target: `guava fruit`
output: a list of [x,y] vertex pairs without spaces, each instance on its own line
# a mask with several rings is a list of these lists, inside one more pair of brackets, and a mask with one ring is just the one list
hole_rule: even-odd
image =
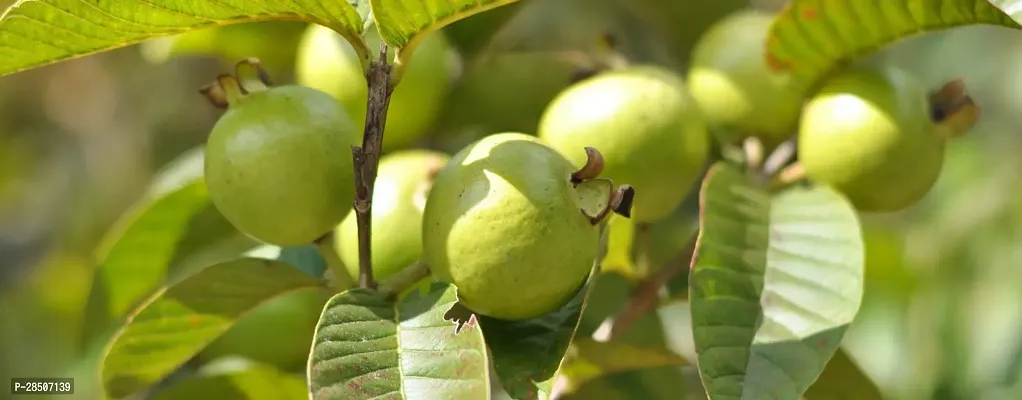
[[565,304],[586,279],[597,254],[599,229],[581,212],[587,199],[580,197],[570,178],[576,168],[560,154],[533,136],[519,133],[499,133],[482,138],[457,153],[438,174],[428,197],[423,217],[423,242],[424,258],[436,279],[456,285],[461,304],[477,313],[504,320],[521,320],[552,312]]
[[790,75],[774,71],[766,64],[765,53],[768,32],[774,18],[772,13],[755,10],[741,10],[731,14],[710,27],[700,38],[693,51],[687,78],[688,87],[714,133],[721,143],[732,143],[741,140],[748,136],[756,136],[768,147],[776,146],[794,134],[805,97],[792,80]]
[[237,356],[287,369],[299,367],[307,361],[316,327],[323,307],[329,298],[329,293],[319,290],[304,290],[284,294],[269,300],[243,316],[226,332],[215,340],[200,353],[200,359],[208,361],[227,356]]
[[214,126],[206,144],[204,176],[211,200],[228,221],[240,231],[262,242],[280,246],[297,246],[309,244],[335,227],[350,209],[354,195],[353,165],[350,147],[359,143],[361,129],[356,126],[335,100],[325,93],[311,88],[290,85],[250,91],[231,100],[226,111]]
[[927,194],[938,178],[943,163],[946,135],[931,117],[932,113],[928,90],[912,76],[896,68],[870,68],[861,66],[849,69],[826,82],[818,93],[806,104],[799,127],[798,156],[807,176],[817,182],[829,185],[844,193],[858,210],[880,212],[900,210],[915,203]]
[[[438,31],[430,34],[419,43],[407,63],[405,71],[391,98],[384,134],[384,149],[389,151],[412,145],[425,135],[432,127],[446,99],[457,59],[442,32]],[[336,98],[360,128],[365,124],[368,90],[362,67],[350,43],[337,33],[323,26],[311,25],[301,40],[296,65],[296,79],[299,84],[322,90]],[[364,34],[371,54],[378,55],[382,41],[376,29],[370,29]],[[388,56],[392,58],[395,52],[391,49]]]
[[[424,150],[404,150],[388,154],[381,158],[373,194],[371,252],[374,280],[385,280],[422,258],[422,219],[428,193],[434,177],[450,158],[445,154]],[[358,278],[359,256],[358,231],[356,214],[353,209],[342,222],[335,238],[335,244],[341,259],[353,278]]]
[[710,141],[704,120],[686,88],[682,79],[672,72],[659,67],[638,65],[605,72],[571,86],[559,94],[546,109],[538,127],[539,137],[580,167],[587,158],[583,148],[590,145],[602,152],[605,162],[602,177],[611,179],[616,183],[629,183],[636,191],[632,218],[637,222],[652,222],[665,217],[682,202],[698,178],[708,156]]

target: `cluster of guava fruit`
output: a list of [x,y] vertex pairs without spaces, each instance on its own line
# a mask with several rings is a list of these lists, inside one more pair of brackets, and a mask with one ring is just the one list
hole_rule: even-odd
[[909,73],[890,66],[857,64],[836,71],[814,90],[800,90],[790,75],[776,71],[769,66],[765,54],[770,26],[775,16],[764,11],[743,10],[726,17],[704,32],[693,52],[688,78],[692,92],[714,135],[723,144],[733,144],[753,136],[770,149],[791,138],[797,143],[797,159],[807,177],[814,182],[831,186],[843,193],[859,211],[890,212],[904,209],[918,202],[928,193],[940,174],[946,140],[969,131],[978,119],[978,111],[960,81],[953,81],[938,90],[930,90]]
[[[569,85],[548,102],[532,132],[492,132],[450,155],[420,147],[444,106],[458,62],[442,31],[429,34],[405,61],[399,85],[394,90],[384,131],[384,149],[372,195],[370,256],[375,279],[384,281],[414,266],[427,265],[431,278],[457,286],[460,303],[477,314],[508,320],[530,319],[555,311],[569,302],[586,280],[599,253],[602,227],[611,212],[644,224],[665,220],[695,190],[715,141],[728,146],[754,137],[771,150],[787,140],[797,140],[797,157],[809,179],[841,190],[860,211],[891,211],[908,207],[926,194],[940,173],[945,141],[970,129],[976,118],[975,107],[960,84],[954,83],[930,92],[908,74],[892,68],[853,66],[837,72],[812,93],[798,88],[792,78],[769,67],[764,51],[773,14],[741,10],[708,29],[695,47],[687,75],[660,66],[640,63],[616,65]],[[204,93],[225,111],[209,135],[204,176],[213,204],[238,230],[262,242],[280,247],[312,244],[334,231],[334,246],[351,277],[359,276],[358,215],[353,208],[355,167],[350,147],[361,144],[368,94],[363,66],[350,44],[331,30],[313,25],[306,33],[298,57],[298,84],[271,87],[260,73],[223,75]],[[379,36],[371,29],[367,37],[371,50],[379,45]],[[295,342],[307,352],[307,340]]]

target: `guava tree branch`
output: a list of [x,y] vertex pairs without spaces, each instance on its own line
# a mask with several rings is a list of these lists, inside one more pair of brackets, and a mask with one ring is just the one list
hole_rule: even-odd
[[362,146],[352,146],[355,177],[355,190],[354,208],[357,220],[359,251],[359,288],[376,288],[372,273],[371,256],[371,226],[372,196],[382,148],[382,142],[388,109],[393,88],[391,81],[392,66],[387,61],[387,44],[382,44],[379,58],[370,62],[370,67],[366,75],[368,88],[367,111]]
[[598,341],[610,341],[620,339],[635,322],[648,312],[654,309],[659,303],[659,290],[684,271],[689,270],[694,254],[697,235],[694,235],[681,253],[683,256],[681,260],[662,267],[653,274],[643,280],[633,289],[627,302],[619,312],[605,321],[593,334],[593,338]]

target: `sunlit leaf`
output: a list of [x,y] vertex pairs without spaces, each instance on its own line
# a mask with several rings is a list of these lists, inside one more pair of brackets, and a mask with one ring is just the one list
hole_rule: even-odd
[[183,400],[206,399],[229,400],[308,400],[308,393],[305,380],[303,376],[285,373],[271,367],[259,365],[249,368],[225,373],[213,374],[186,380],[159,392],[154,396],[153,400]]
[[772,194],[754,185],[740,168],[726,163],[719,163],[710,170],[703,184],[701,227],[690,284],[693,331],[701,377],[711,399],[742,398],[796,398],[805,392],[824,369],[858,310],[862,299],[864,252],[859,224],[854,209],[843,196],[824,186],[809,188],[797,186]]
[[186,273],[215,262],[228,260],[253,245],[254,241],[236,231],[213,207],[202,178],[203,151],[197,149],[181,156],[158,174],[143,197],[107,234],[97,254],[99,263],[87,305],[86,334],[90,337],[111,327],[112,323],[126,316],[129,311],[162,284],[169,275]]
[[767,45],[767,62],[776,68],[790,71],[794,79],[806,88],[814,88],[830,73],[853,61],[866,57],[897,40],[911,35],[968,25],[985,24],[1018,28],[1017,20],[1022,20],[1022,0],[886,0],[882,1],[862,0],[790,0],[772,26]]
[[635,370],[665,366],[679,366],[687,364],[684,359],[665,348],[653,348],[641,347],[618,341],[604,342],[599,342],[589,338],[579,338],[572,342],[562,367],[562,373],[570,383],[572,387],[577,387],[585,382],[601,376]]
[[447,399],[488,399],[490,395],[487,352],[479,324],[472,316],[460,326],[455,322],[445,319],[445,315],[457,301],[456,289],[450,284],[433,283],[427,293],[413,293],[396,303],[369,289],[351,289],[332,298],[325,307],[313,344],[313,352],[309,362],[309,377],[311,398],[319,400],[402,399],[442,398]]
[[169,0],[157,1],[135,0],[105,1],[59,0],[18,1],[0,17],[0,76],[52,63],[122,47],[154,38],[187,32],[192,30],[239,23],[267,21],[307,21],[330,27],[345,36],[363,55],[367,54],[360,38],[363,22],[356,8],[344,1],[295,0],[291,1],[261,0]]
[[157,382],[175,370],[198,353],[207,345],[230,328],[235,321],[264,302],[276,296],[298,290],[322,290],[323,281],[312,278],[292,266],[276,261],[253,258],[243,258],[211,266],[160,290],[143,305],[114,337],[105,355],[102,376],[107,393],[114,397],[126,396]]
[[607,252],[601,268],[605,272],[615,272],[626,278],[633,279],[637,276],[634,263],[632,257],[632,246],[635,233],[635,227],[634,223],[631,219],[616,215],[613,215],[608,225],[609,233]]
[[373,14],[378,29],[383,39],[387,44],[401,49],[398,53],[398,59],[403,58],[405,54],[411,54],[418,40],[433,31],[438,30],[454,22],[497,7],[513,3],[519,0],[370,0]]

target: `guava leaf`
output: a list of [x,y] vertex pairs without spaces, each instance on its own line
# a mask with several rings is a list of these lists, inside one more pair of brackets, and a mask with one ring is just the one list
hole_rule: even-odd
[[867,57],[885,46],[907,36],[962,26],[983,24],[1019,28],[1017,21],[1022,20],[1022,0],[887,0],[881,1],[859,0],[790,0],[776,18],[768,38],[766,56],[768,64],[777,69],[789,71],[793,79],[805,89],[812,91],[831,73],[856,60]]
[[685,359],[665,348],[653,348],[641,347],[619,341],[601,342],[588,338],[578,338],[572,342],[560,371],[569,380],[571,391],[588,381],[607,375],[630,371],[666,366],[680,366],[688,364]]
[[377,27],[385,43],[399,49],[397,55],[399,59],[405,58],[404,54],[411,54],[419,39],[454,22],[491,9],[516,2],[517,0],[370,0],[373,15]]
[[876,385],[859,367],[842,348],[831,359],[822,373],[805,394],[805,400],[883,400],[882,393]]
[[278,261],[254,258],[241,258],[210,266],[180,281],[162,288],[135,312],[114,336],[103,360],[102,377],[106,392],[113,397],[124,397],[159,381],[198,353],[207,345],[230,328],[235,321],[262,303],[279,295],[299,290],[315,290],[323,288],[323,282],[313,278],[291,266]]
[[193,30],[240,23],[266,21],[306,21],[326,26],[338,32],[350,41],[363,58],[369,54],[361,38],[363,22],[357,10],[349,2],[337,1],[299,0],[288,1],[268,0],[165,0],[156,2],[144,0],[98,1],[67,0],[22,0],[4,12],[0,19],[0,76],[65,60],[123,47],[153,38],[182,33]]
[[148,191],[126,215],[107,233],[97,253],[99,262],[87,306],[86,330],[87,340],[109,328],[149,295],[175,270],[194,270],[196,265],[204,266],[228,259],[253,246],[254,242],[238,232],[223,219],[210,202],[202,176],[202,150],[198,149],[184,154],[158,173]]
[[445,28],[445,35],[458,50],[465,59],[471,59],[485,50],[499,33],[515,18],[526,3],[522,2],[516,2],[504,7],[500,7],[491,11],[455,22]]
[[843,196],[825,186],[807,187],[797,186],[772,194],[752,184],[742,169],[732,164],[721,162],[712,167],[704,181],[701,193],[701,228],[691,273],[690,288],[693,333],[701,379],[711,399],[748,398],[798,398],[815,381],[837,349],[862,300],[864,253],[861,231],[855,210]]
[[609,221],[608,227],[609,233],[607,252],[602,264],[602,272],[607,273],[614,272],[630,280],[635,279],[637,272],[632,257],[632,249],[635,232],[634,222],[630,219],[617,215],[612,215]]
[[486,345],[476,319],[472,316],[460,326],[454,321],[445,319],[445,315],[457,302],[456,288],[450,284],[434,283],[426,291],[413,293],[396,303],[371,290],[355,288],[332,297],[325,307],[316,332],[308,369],[310,398],[318,400],[403,399],[447,398],[454,399],[490,399],[490,389]]
[[199,377],[186,380],[159,392],[154,396],[152,400],[186,400],[199,399],[240,400],[308,400],[308,393],[304,376],[285,373],[268,366],[259,365],[242,370]]
[[599,275],[599,266],[595,265],[586,282],[567,305],[556,311],[536,318],[519,321],[507,321],[481,316],[480,323],[493,359],[494,368],[504,388],[513,399],[520,400],[548,399],[559,369],[569,345],[574,337],[585,305],[595,281]]

